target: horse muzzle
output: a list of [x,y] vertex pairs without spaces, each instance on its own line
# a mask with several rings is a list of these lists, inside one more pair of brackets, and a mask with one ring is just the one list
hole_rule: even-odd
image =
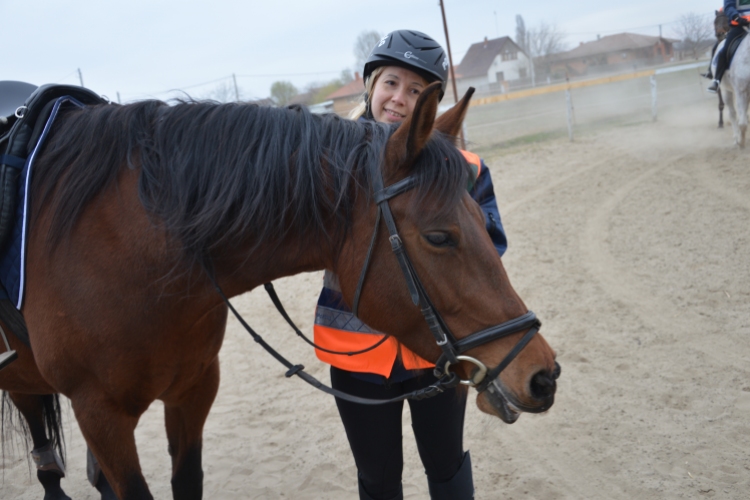
[[[554,397],[556,390],[556,381],[561,372],[560,365],[555,361],[555,367],[552,371],[544,370],[537,373],[533,376],[529,384],[528,391],[531,397],[531,403],[522,403],[519,398],[502,383],[499,376],[492,380],[487,386],[486,391],[480,392],[478,399],[484,398],[491,407],[491,413],[497,414],[505,423],[512,424],[519,418],[522,412],[533,413],[541,413],[550,409],[554,402]],[[485,411],[489,409],[484,405],[480,404],[480,408],[484,406]]]

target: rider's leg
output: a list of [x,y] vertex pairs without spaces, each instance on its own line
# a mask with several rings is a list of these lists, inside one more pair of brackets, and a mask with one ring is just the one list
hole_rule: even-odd
[[712,49],[711,56],[709,63],[708,71],[700,75],[708,79],[713,79],[713,75],[711,69],[711,64],[713,60],[718,46],[720,42],[720,41],[718,38]]
[[724,46],[717,60],[716,74],[714,76],[714,80],[708,88],[707,90],[711,92],[716,92],[718,89],[722,78],[728,66],[727,53],[734,39],[743,34],[745,28],[738,26],[734,26],[727,34]]

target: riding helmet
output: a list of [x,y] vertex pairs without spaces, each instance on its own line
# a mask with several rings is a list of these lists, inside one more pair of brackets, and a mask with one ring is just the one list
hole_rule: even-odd
[[447,55],[439,43],[424,33],[411,30],[398,30],[387,34],[380,41],[372,50],[365,63],[363,74],[365,80],[369,77],[373,70],[380,66],[395,65],[414,71],[424,78],[429,82],[438,81],[442,83],[440,99],[444,96],[448,74],[449,63]]

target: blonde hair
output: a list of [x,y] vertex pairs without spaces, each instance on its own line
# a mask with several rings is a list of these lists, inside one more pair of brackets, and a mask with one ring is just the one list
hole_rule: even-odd
[[365,90],[360,99],[359,103],[349,114],[349,118],[353,120],[357,120],[367,112],[368,103],[370,102],[375,82],[384,70],[385,66],[376,67],[367,78],[365,82]]

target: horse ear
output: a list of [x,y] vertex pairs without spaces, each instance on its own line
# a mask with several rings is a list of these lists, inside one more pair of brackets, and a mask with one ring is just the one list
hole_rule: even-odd
[[411,167],[419,154],[425,146],[431,135],[436,115],[441,85],[439,82],[434,82],[425,88],[418,98],[411,116],[404,121],[393,134],[389,140],[386,149],[387,165],[397,168],[407,168]]
[[470,100],[475,90],[473,87],[469,87],[462,99],[450,109],[435,120],[435,129],[451,137],[457,137],[461,131],[462,125],[469,107]]

